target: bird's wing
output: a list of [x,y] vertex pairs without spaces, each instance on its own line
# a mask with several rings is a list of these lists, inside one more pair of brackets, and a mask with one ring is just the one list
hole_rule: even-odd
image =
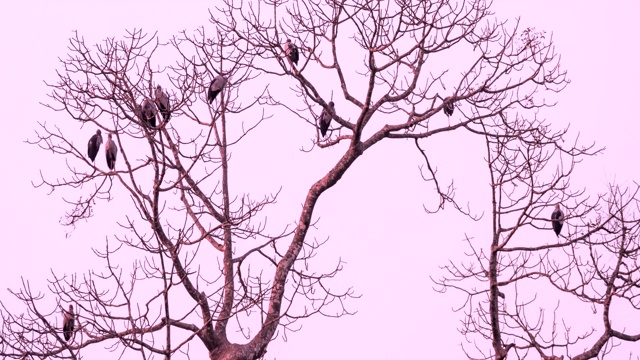
[[324,121],[325,118],[327,113],[326,110],[327,109],[323,109],[321,112],[320,116],[320,120],[323,121]]

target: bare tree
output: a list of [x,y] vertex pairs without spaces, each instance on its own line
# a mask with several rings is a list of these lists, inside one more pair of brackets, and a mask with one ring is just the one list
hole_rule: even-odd
[[[621,311],[640,310],[639,246],[638,235],[640,228],[638,185],[631,190],[612,185],[609,192],[591,199],[584,190],[575,191],[569,182],[577,164],[586,157],[601,152],[592,146],[564,148],[560,145],[568,130],[554,131],[544,122],[500,113],[492,123],[485,121],[486,157],[490,179],[491,209],[490,236],[466,237],[469,261],[459,264],[451,262],[444,267],[446,275],[436,281],[441,291],[454,290],[464,292],[466,296],[458,311],[465,311],[460,332],[474,345],[465,347],[468,358],[497,359],[539,357],[546,360],[603,358],[621,341],[639,341],[640,335],[626,332],[624,317],[611,316],[614,305]],[[551,228],[551,214],[555,204],[560,204],[565,217],[562,231],[557,239]],[[574,324],[577,317],[584,317],[592,313],[602,313],[600,324],[590,324],[582,330],[580,324]],[[590,303],[587,313],[577,314],[576,305]],[[484,339],[491,344],[482,345],[477,339]]]
[[[313,210],[323,192],[335,185],[365,151],[386,139],[412,139],[427,164],[425,178],[432,183],[439,199],[436,210],[449,203],[464,214],[472,214],[453,199],[454,187],[437,180],[435,166],[420,146],[421,140],[451,132],[468,132],[484,137],[510,136],[514,122],[533,134],[540,124],[512,121],[492,122],[507,110],[528,112],[550,105],[544,97],[562,89],[567,83],[550,40],[531,29],[522,30],[494,19],[485,1],[459,2],[293,1],[244,2],[225,0],[211,12],[211,25],[177,35],[166,43],[137,29],[120,39],[110,38],[92,48],[78,34],[70,40],[69,53],[52,88],[50,107],[66,119],[55,125],[43,123],[34,143],[65,158],[68,176],[51,181],[44,175],[40,185],[52,189],[71,188],[73,196],[65,224],[71,226],[92,217],[93,210],[124,190],[133,204],[119,224],[124,235],[113,235],[118,244],[95,252],[109,269],[70,277],[53,274],[48,292],[59,304],[45,307],[43,296],[33,293],[27,281],[15,294],[28,307],[23,316],[4,308],[0,354],[8,358],[78,357],[84,349],[99,343],[113,351],[138,352],[142,357],[188,355],[193,341],[205,347],[211,359],[257,359],[265,356],[268,344],[281,331],[296,330],[295,321],[314,315],[341,316],[350,313],[344,302],[355,296],[351,288],[336,291],[327,284],[342,268],[341,262],[331,271],[317,272],[308,268],[320,244],[309,235],[314,223]],[[277,199],[277,193],[258,197],[233,189],[231,150],[248,144],[247,139],[257,126],[272,126],[270,116],[278,110],[314,128],[316,136],[306,152],[334,146],[345,151],[327,173],[311,185],[300,212],[291,209],[291,225],[280,228],[268,227],[262,213]],[[112,135],[119,150],[114,171],[107,171],[98,158],[95,165],[85,157],[84,143],[65,134],[79,124],[93,134],[96,128]],[[60,310],[70,303],[75,307],[75,334],[68,343],[61,338]],[[171,117],[166,119],[154,108],[156,84],[169,93]],[[129,249],[138,254],[131,273],[124,273],[115,260],[116,254]],[[316,118],[324,109],[333,119],[326,138],[319,138]],[[207,90],[217,75],[229,80],[209,107]],[[298,65],[285,56],[284,45],[287,38],[300,49]],[[468,59],[461,68],[452,68],[447,53]],[[589,155],[589,150],[565,149],[567,156]],[[157,59],[169,52],[176,62],[162,65]],[[229,335],[236,328],[246,337],[241,343]]]

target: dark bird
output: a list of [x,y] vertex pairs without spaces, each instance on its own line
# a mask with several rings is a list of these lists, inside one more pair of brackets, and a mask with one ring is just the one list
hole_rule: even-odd
[[168,95],[163,91],[161,86],[157,85],[155,92],[155,101],[163,118],[165,122],[169,120],[171,116],[170,107],[170,100]]
[[142,121],[147,123],[152,127],[156,127],[156,121],[157,109],[154,103],[148,100],[149,99],[144,99],[141,106]]
[[452,115],[455,109],[453,101],[449,98],[446,98],[444,101],[444,105],[443,110],[444,112],[448,117]]
[[108,139],[105,145],[105,149],[107,164],[109,168],[109,169],[114,170],[118,149],[115,143],[112,139],[112,135],[110,132],[108,135]]
[[299,60],[299,52],[298,47],[294,44],[292,43],[290,39],[287,39],[284,47],[285,53],[285,54],[291,61],[297,65],[297,64]]
[[210,105],[227,83],[227,79],[221,75],[217,75],[212,81],[209,87],[207,96],[207,100]]
[[95,162],[95,159],[98,153],[100,146],[101,145],[103,141],[101,135],[101,131],[99,128],[96,132],[96,134],[91,137],[88,143],[88,155],[92,162]]
[[[323,137],[325,136],[328,129],[330,125],[332,118],[332,116],[330,112],[326,111],[326,109],[323,109],[320,115],[320,131]],[[328,105],[334,113],[334,103],[335,102],[331,101],[328,104]]]
[[67,342],[71,339],[74,329],[75,322],[74,317],[73,306],[69,304],[69,309],[70,310],[66,311],[63,310],[63,333],[64,337]]
[[555,209],[551,216],[553,230],[558,237],[560,233],[563,226],[564,220],[564,215],[561,209],[560,208],[560,204],[556,204]]

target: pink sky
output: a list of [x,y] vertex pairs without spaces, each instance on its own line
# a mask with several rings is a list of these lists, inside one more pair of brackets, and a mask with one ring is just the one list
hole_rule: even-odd
[[[418,170],[421,161],[406,143],[386,143],[366,154],[337,186],[324,195],[314,214],[321,219],[316,237],[331,237],[317,259],[319,265],[332,266],[339,258],[347,263],[338,283],[353,286],[362,297],[349,303],[348,308],[359,312],[354,316],[337,319],[315,317],[302,322],[303,330],[288,336],[288,343],[279,338],[268,347],[267,359],[458,359],[464,356],[459,346],[466,341],[456,330],[463,316],[450,310],[461,298],[458,293],[436,294],[429,276],[436,278],[443,274],[437,266],[462,260],[464,233],[482,237],[482,227],[459,228],[459,216],[450,211],[428,216],[421,210],[432,188],[421,181]],[[138,27],[167,39],[181,29],[191,30],[208,22],[207,8],[212,2],[196,1],[177,7],[175,2],[154,2],[155,6],[118,0],[106,6],[76,1],[57,4],[41,1],[4,4],[0,24],[3,36],[1,66],[5,71],[1,94],[6,130],[0,133],[0,142],[5,159],[0,198],[4,238],[0,261],[0,298],[9,309],[22,309],[6,288],[19,289],[21,276],[30,281],[33,289],[45,291],[51,268],[57,273],[80,273],[97,266],[90,247],[103,248],[106,239],[112,237],[119,214],[117,205],[99,207],[95,218],[71,231],[58,223],[66,208],[58,192],[48,196],[46,189],[33,189],[31,182],[38,182],[40,169],[47,175],[63,174],[64,161],[24,142],[32,138],[38,121],[56,122],[68,120],[63,113],[55,113],[39,104],[48,101],[45,81],[55,81],[55,71],[59,69],[58,57],[65,57],[71,30],[78,30],[90,44],[109,36],[121,36],[126,29]],[[603,192],[610,181],[626,184],[640,180],[640,168],[635,161],[640,120],[634,108],[640,101],[637,17],[640,13],[640,2],[624,1],[608,6],[601,2],[495,1],[493,9],[499,18],[510,19],[520,15],[523,24],[551,33],[563,68],[567,69],[571,83],[556,99],[559,105],[543,114],[559,127],[571,124],[571,135],[607,148],[605,154],[584,162],[573,178],[574,185],[585,186],[590,193]],[[280,206],[298,209],[309,186],[331,165],[338,153],[335,149],[315,150],[321,153],[310,155],[298,151],[309,143],[308,127],[294,126],[285,130],[268,124],[264,132],[271,141],[254,137],[256,153],[240,154],[234,161],[247,161],[254,172],[290,171],[285,183],[266,177],[264,183],[252,184],[254,191],[270,192],[284,186]],[[456,179],[457,195],[479,208],[477,186],[462,164],[440,164],[447,177]],[[457,159],[469,149],[452,139],[452,158]],[[93,130],[79,128],[76,143],[85,144]],[[615,349],[621,358],[627,358],[632,344]],[[272,140],[281,131],[286,131],[287,137],[271,148]],[[406,153],[405,161],[398,161],[390,154]],[[276,160],[290,157],[297,167]],[[296,220],[298,214],[291,212],[288,222]],[[120,204],[129,201],[122,192]]]

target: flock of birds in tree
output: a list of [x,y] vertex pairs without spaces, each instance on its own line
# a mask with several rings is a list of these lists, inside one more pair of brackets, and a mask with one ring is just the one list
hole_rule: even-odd
[[[161,115],[164,122],[168,122],[171,117],[170,102],[170,98],[160,85],[156,86],[153,100],[145,98],[140,105],[135,105],[134,110],[134,114],[140,119],[143,124],[146,124],[152,128],[156,128],[158,113]],[[333,117],[331,113],[335,111],[335,106],[332,100],[326,105],[329,107],[323,109],[319,117],[319,121],[320,133],[324,139],[330,126]],[[217,75],[211,82],[207,90],[207,101],[210,105],[226,85],[228,80],[223,75]],[[114,170],[118,150],[112,138],[112,134],[109,134],[109,139],[105,147],[107,163],[110,170]],[[95,163],[95,159],[102,143],[101,130],[97,130],[96,134],[90,138],[88,146],[88,154],[91,161]],[[288,38],[284,45],[285,54],[292,66],[298,64],[300,55],[298,47]],[[454,110],[454,103],[448,97],[444,102],[443,108],[444,112],[448,117],[452,115]]]
[[[158,113],[162,116],[162,120],[166,123],[171,119],[170,101],[169,96],[163,91],[161,86],[157,85],[155,92],[155,99],[152,101],[145,98],[140,105],[135,105],[134,113],[142,122],[153,128],[156,128]],[[208,103],[211,104],[227,83],[227,79],[220,75],[214,78],[208,87],[207,96]],[[112,134],[109,133],[105,149],[107,164],[110,170],[114,170],[118,149],[115,143],[112,139]],[[103,141],[100,128],[89,140],[88,145],[88,155],[91,161],[95,163],[95,159]]]
[[[106,156],[107,164],[110,170],[114,170],[118,149],[115,143],[112,139],[112,135],[110,132],[108,135],[108,139],[105,145],[105,152]],[[91,161],[95,162],[99,149],[103,141],[101,134],[101,130],[99,128],[96,132],[96,134],[91,137],[88,143],[88,155]]]
[[[166,123],[171,119],[170,99],[167,93],[163,91],[161,85],[157,85],[154,94],[155,95],[153,100],[145,98],[140,105],[135,105],[134,110],[136,117],[140,119],[143,124],[146,124],[152,128],[156,128],[158,121],[158,113],[162,116],[162,120]],[[211,82],[207,90],[207,101],[210,105],[226,85],[228,80],[223,75],[217,75]],[[112,134],[109,133],[105,149],[107,164],[110,170],[114,170],[118,151],[116,144],[112,139]],[[88,143],[88,155],[92,162],[94,162],[103,141],[100,128],[91,138]],[[297,65],[299,58],[299,51],[296,45],[288,39],[285,44],[285,54],[291,62]],[[331,115],[324,110],[323,111],[320,118],[321,133],[325,136],[331,121]],[[329,106],[333,109],[333,102],[329,102]]]
[[[163,91],[161,85],[156,86],[154,100],[144,99],[141,105],[136,105],[134,112],[139,119],[153,128],[157,125],[157,116],[159,111],[165,124],[171,117],[169,96]],[[210,105],[227,84],[227,78],[219,74],[211,82],[207,90],[207,101]],[[319,117],[320,133],[324,139],[331,123],[332,114],[335,110],[334,102],[331,101],[327,104],[330,112],[324,107]],[[114,170],[118,149],[110,132],[105,147],[107,164],[110,170]],[[101,130],[99,129],[90,139],[88,145],[88,156],[94,163],[102,141]],[[564,216],[557,203],[551,217],[553,230],[558,237],[564,224]],[[299,48],[288,38],[284,45],[285,54],[291,63],[297,65],[299,60]],[[69,311],[64,313],[64,323],[63,328],[65,340],[69,340],[74,327],[73,308],[70,304]],[[454,102],[450,97],[443,100],[443,111],[447,117],[452,116],[455,108]]]
[[[155,98],[153,102],[146,99],[143,100],[141,105],[136,105],[134,111],[135,115],[143,122],[154,128],[155,128],[157,123],[156,118],[159,113],[165,123],[171,118],[170,103],[169,96],[163,90],[159,84],[155,90]],[[105,152],[107,164],[110,170],[114,170],[117,156],[118,148],[112,138],[112,134],[109,132],[107,141],[105,145]],[[95,163],[95,159],[99,151],[101,145],[103,141],[100,128],[89,140],[88,145],[88,155],[91,161]]]
[[[553,212],[551,216],[552,228],[558,238],[564,223],[564,214],[560,208],[560,204],[556,204]],[[290,61],[293,68],[293,64],[297,65],[299,58],[299,51],[297,46],[288,38],[284,46],[285,54]],[[320,131],[322,136],[325,137],[330,125],[332,118],[332,114],[324,107],[319,118]],[[443,111],[446,116],[449,117],[453,115],[455,108],[455,101],[450,97],[446,97],[443,102]],[[335,102],[331,101],[327,104],[331,112],[335,112],[334,103]]]

